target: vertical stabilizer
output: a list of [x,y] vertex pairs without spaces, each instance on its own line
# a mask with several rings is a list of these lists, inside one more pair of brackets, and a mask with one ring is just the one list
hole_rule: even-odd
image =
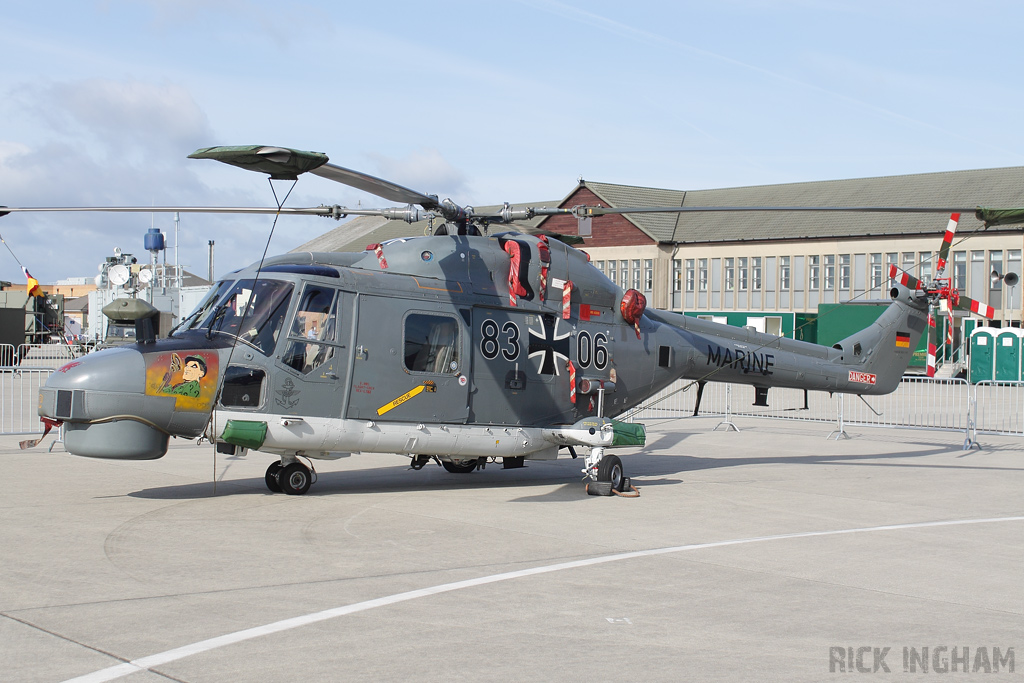
[[[842,355],[838,362],[850,367],[851,375],[851,393],[880,394],[889,393],[895,389],[913,357],[914,351],[927,328],[929,304],[927,294],[920,290],[912,290],[898,284],[889,291],[893,302],[873,324],[835,344],[833,348],[841,350]],[[865,379],[870,377],[871,381],[857,382],[857,373],[864,373]],[[862,391],[858,385],[863,385]]]

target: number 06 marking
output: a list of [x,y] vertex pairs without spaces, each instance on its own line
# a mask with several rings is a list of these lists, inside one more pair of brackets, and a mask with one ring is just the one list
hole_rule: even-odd
[[603,333],[598,333],[592,337],[588,331],[584,330],[578,333],[576,355],[577,364],[582,368],[590,367],[592,362],[595,369],[602,370],[607,367],[608,361],[607,336]]

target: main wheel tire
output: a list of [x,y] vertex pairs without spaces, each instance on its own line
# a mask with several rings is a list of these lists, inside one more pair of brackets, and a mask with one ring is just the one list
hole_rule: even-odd
[[301,495],[307,492],[311,484],[311,474],[309,469],[303,464],[299,462],[294,462],[282,468],[277,478],[280,487],[283,492],[290,495]]
[[597,478],[599,482],[610,482],[613,491],[622,491],[624,473],[620,458],[614,455],[609,455],[602,458],[599,465]]
[[454,461],[442,460],[441,463],[445,470],[451,473],[465,474],[470,473],[476,470],[478,466],[478,459],[471,459],[469,460],[456,460]]
[[279,481],[279,477],[282,467],[280,460],[271,464],[268,468],[265,475],[265,480],[267,487],[271,492],[278,493],[282,492],[282,491]]

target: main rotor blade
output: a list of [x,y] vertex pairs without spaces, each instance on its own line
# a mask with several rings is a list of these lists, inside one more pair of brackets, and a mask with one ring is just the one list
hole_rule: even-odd
[[195,213],[218,214],[267,215],[279,214],[290,215],[306,215],[327,217],[339,220],[348,216],[382,216],[392,220],[404,220],[409,223],[428,218],[429,214],[409,207],[353,209],[339,205],[321,206],[314,207],[277,208],[271,207],[217,207],[173,206],[89,207],[8,207],[0,206],[0,217],[13,213],[72,212],[150,213]]
[[245,169],[269,174],[271,179],[295,180],[300,174],[308,172],[370,193],[388,200],[419,205],[428,210],[439,208],[437,197],[424,194],[374,176],[328,163],[328,158],[326,154],[281,147],[254,145],[244,146],[220,146],[199,149],[188,156],[194,159],[210,159]]
[[922,207],[866,206],[692,206],[670,207],[633,207],[613,208],[580,206],[575,208],[576,216],[585,216],[616,215],[638,213],[743,212],[838,212],[861,213],[952,213],[975,212],[976,208]]
[[267,173],[271,179],[294,180],[301,174],[312,170],[328,161],[327,154],[286,148],[256,145],[247,146],[220,146],[198,149],[187,157],[194,159],[210,159],[248,170]]
[[57,212],[101,212],[124,213],[199,213],[222,214],[287,214],[329,216],[352,215],[377,215],[363,213],[367,211],[380,211],[378,210],[350,210],[343,207],[329,206],[287,208],[261,207],[208,207],[128,206],[126,207],[0,207],[0,217],[12,213]]
[[355,188],[375,195],[388,200],[421,206],[428,211],[441,208],[436,195],[427,195],[380,178],[332,164],[327,163],[309,171],[314,174]]

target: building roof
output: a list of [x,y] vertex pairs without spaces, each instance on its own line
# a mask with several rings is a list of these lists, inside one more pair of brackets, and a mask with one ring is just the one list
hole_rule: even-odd
[[[391,239],[425,235],[429,225],[427,220],[418,221],[410,224],[400,220],[389,220],[381,217],[365,216],[343,223],[334,229],[295,248],[291,252],[336,252],[363,251],[367,245],[381,243]],[[514,224],[514,229],[524,232],[531,232],[543,219],[539,217],[525,221],[519,221]],[[526,203],[515,206],[558,206],[558,200],[553,201]],[[502,209],[502,205],[474,207],[478,214]],[[443,224],[443,220],[439,219],[435,221],[435,227]]]
[[89,304],[89,295],[84,295],[69,300],[65,300],[64,309],[66,313],[76,311],[82,312],[88,310]]
[[[580,182],[612,207],[683,206],[818,206],[1013,207],[1024,206],[1024,166],[909,175],[688,191],[654,189],[594,182]],[[946,218],[933,214],[895,214],[784,212],[723,212],[719,213],[631,214],[625,217],[658,242],[691,242],[750,241],[934,234],[943,230]],[[961,215],[960,233],[983,229],[972,213]]]
[[[521,203],[516,206],[573,206],[573,197],[584,186],[609,207],[742,206],[864,206],[923,207],[1024,207],[1024,167],[1000,168],[703,190],[675,190],[579,180],[579,184],[563,200]],[[778,212],[710,212],[671,214],[628,214],[625,218],[657,243],[694,243],[923,235],[943,233],[947,217],[935,214],[917,214]],[[375,217],[357,217],[291,251],[362,251],[367,245],[391,239],[426,234],[427,221],[412,223]],[[984,228],[971,212],[962,214],[958,231],[961,235]],[[544,229],[545,216],[515,223],[513,228],[527,233]],[[599,231],[602,216],[594,219],[594,230]],[[479,207],[480,213],[501,206]]]
[[387,224],[396,223],[403,225],[408,229],[408,225],[400,221],[390,221],[386,218],[373,216],[362,216],[340,224],[331,230],[293,249],[290,253],[303,252],[336,252],[358,250],[362,250],[367,244],[361,244],[357,247],[345,248],[350,245],[365,241],[367,235]]

